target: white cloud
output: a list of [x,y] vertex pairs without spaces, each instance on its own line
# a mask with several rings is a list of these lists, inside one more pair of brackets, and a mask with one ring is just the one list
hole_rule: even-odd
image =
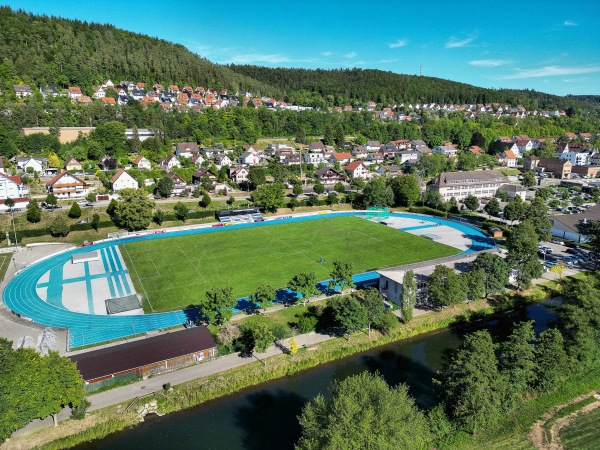
[[400,60],[396,58],[392,59],[384,59],[377,61],[380,64],[386,64],[390,63],[397,62]]
[[408,40],[406,39],[399,39],[395,41],[395,42],[387,44],[389,48],[398,48],[406,46],[408,44]]
[[498,67],[504,65],[510,64],[513,62],[509,60],[493,59],[483,59],[481,60],[475,60],[469,61],[469,64],[473,66],[486,67]]
[[278,54],[239,54],[231,57],[231,62],[236,63],[253,63],[257,62],[276,63],[290,62],[292,60],[285,56]]
[[326,52],[321,53],[321,55],[326,57],[331,56],[334,54],[330,51],[326,51]]
[[451,37],[449,41],[445,44],[445,48],[459,48],[467,46],[473,41],[473,38],[467,38],[462,40],[458,40],[454,37]]
[[565,20],[563,24],[565,26],[578,26],[578,23],[576,23],[570,20]]
[[345,58],[352,59],[356,57],[357,55],[357,53],[353,51],[354,52],[350,52],[344,55]]
[[517,73],[502,77],[505,79],[517,79],[541,77],[554,76],[575,75],[600,72],[600,66],[578,67],[547,66],[539,69],[517,69]]

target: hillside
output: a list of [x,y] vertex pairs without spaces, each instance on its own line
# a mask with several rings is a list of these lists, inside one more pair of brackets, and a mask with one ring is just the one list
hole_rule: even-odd
[[276,90],[246,76],[236,73],[224,66],[217,65],[191,52],[183,46],[155,38],[118,29],[112,26],[31,14],[0,6],[0,77],[6,90],[18,82],[31,83],[36,86],[42,83],[54,83],[60,87],[75,85],[87,90],[109,78],[116,82],[123,80],[140,81],[148,83],[160,83],[225,88],[236,90],[243,89],[267,95],[278,95]]
[[294,103],[305,104],[316,98],[326,99],[326,103],[341,106],[348,104],[363,104],[370,100],[379,103],[421,103],[425,102],[446,103],[508,103],[514,106],[520,104],[531,109],[566,109],[570,106],[590,108],[582,102],[582,98],[557,96],[529,90],[492,90],[438,78],[412,75],[403,75],[385,71],[365,69],[309,70],[305,69],[271,68],[247,65],[230,65],[232,70],[278,88]]

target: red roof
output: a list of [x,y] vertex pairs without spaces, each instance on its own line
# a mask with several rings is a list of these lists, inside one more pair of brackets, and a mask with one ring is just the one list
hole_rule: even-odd
[[142,160],[144,157],[142,155],[138,155],[133,162],[133,164],[139,164]]
[[359,166],[364,165],[362,162],[358,161],[353,161],[346,166],[345,170],[348,171],[355,171]]
[[334,158],[338,161],[341,161],[345,159],[352,159],[352,154],[347,152],[342,152],[338,153],[334,152],[333,154]]
[[505,157],[509,159],[516,159],[516,157],[512,150],[505,150],[504,153]]
[[64,175],[69,175],[74,178],[83,185],[84,184],[82,180],[73,175],[68,173],[67,171],[63,169],[60,173],[56,174],[46,185],[46,187],[52,186],[58,182]]
[[115,174],[112,179],[111,178],[110,184],[114,184],[120,177],[123,173],[126,173],[124,169],[119,169]]
[[104,97],[101,99],[103,103],[108,104],[116,104],[115,99],[111,97]]

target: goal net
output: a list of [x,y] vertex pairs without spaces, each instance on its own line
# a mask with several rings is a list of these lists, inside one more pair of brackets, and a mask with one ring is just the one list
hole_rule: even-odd
[[373,206],[369,207],[366,213],[366,219],[369,220],[383,221],[389,219],[389,207]]

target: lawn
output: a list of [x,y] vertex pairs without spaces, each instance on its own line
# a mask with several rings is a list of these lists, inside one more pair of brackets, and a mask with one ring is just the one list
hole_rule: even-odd
[[3,279],[5,274],[7,270],[13,255],[12,253],[2,253],[4,254],[0,254],[0,281]]
[[[121,251],[136,289],[144,298],[144,309],[148,312],[180,309],[198,303],[209,288],[231,286],[237,298],[252,294],[259,284],[268,283],[277,288],[284,287],[293,276],[304,271],[314,272],[319,280],[327,280],[334,260],[352,261],[355,273],[427,260],[457,254],[457,249],[356,217],[340,217],[320,220],[280,224],[246,229],[225,229],[221,232],[136,242],[121,246]],[[326,263],[319,263],[320,258],[324,258]]]
[[560,440],[564,448],[568,450],[573,449],[598,449],[600,446],[600,429],[598,425],[600,422],[600,407],[589,412],[580,414],[567,426],[560,432]]

